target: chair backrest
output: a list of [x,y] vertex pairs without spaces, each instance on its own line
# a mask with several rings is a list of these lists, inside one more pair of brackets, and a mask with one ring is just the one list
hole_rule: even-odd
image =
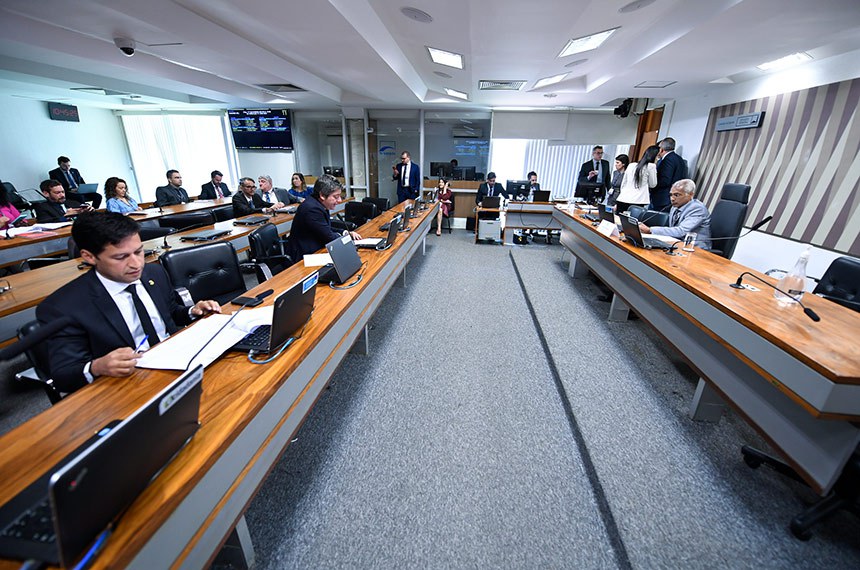
[[738,201],[720,199],[714,207],[711,213],[710,232],[713,240],[712,251],[730,260],[737,244],[737,238],[740,234],[747,211],[747,205]]
[[375,203],[349,201],[345,203],[344,214],[346,221],[356,224],[356,226],[360,226],[377,215]]
[[450,201],[450,202],[448,210],[448,216],[446,217],[450,217],[453,215],[455,208],[455,194],[451,192]]
[[283,251],[279,235],[276,226],[270,223],[266,224],[257,228],[248,235],[249,240],[250,254],[253,260],[260,262],[266,258],[278,255],[283,255]]
[[169,215],[159,218],[159,225],[162,227],[171,227],[180,230],[193,226],[214,224],[215,221],[211,211],[204,211],[200,212],[193,212]]
[[645,207],[633,205],[629,207],[628,212],[629,216],[641,221],[642,216],[644,215],[647,210]]
[[73,237],[69,237],[67,241],[67,245],[68,257],[70,259],[74,259],[80,256],[80,250],[77,245]]
[[219,222],[229,220],[235,218],[235,212],[232,204],[227,204],[229,205],[219,206],[210,210],[214,218],[215,222]]
[[721,191],[720,200],[728,200],[742,203],[743,204],[748,204],[751,187],[750,185],[738,183],[725,183]]
[[860,260],[843,256],[833,261],[820,279],[812,293],[825,296],[834,302],[847,301],[845,305],[856,310],[860,307]]
[[158,227],[142,226],[139,233],[141,241],[145,241],[162,237],[178,232],[174,227]]
[[185,287],[195,302],[206,299],[212,299],[222,304],[247,291],[233,244],[226,242],[217,242],[189,248],[172,250],[162,255],[160,261],[167,273],[174,287]]
[[390,209],[390,202],[389,198],[379,197],[366,197],[362,199],[362,202],[368,203],[372,203],[376,205],[377,212],[376,216]]
[[665,227],[669,225],[669,213],[660,211],[650,210],[643,210],[640,216],[634,216],[642,223],[650,227]]
[[[49,399],[52,404],[57,403],[62,397],[61,393],[54,387],[50,377],[48,347],[50,342],[46,341],[37,343],[24,352],[30,362]],[[40,325],[39,321],[35,320],[23,324],[18,330],[17,333],[18,338],[22,339],[36,331]]]

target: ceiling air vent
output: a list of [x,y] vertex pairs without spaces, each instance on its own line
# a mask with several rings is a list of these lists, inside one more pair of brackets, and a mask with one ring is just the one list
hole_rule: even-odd
[[479,90],[493,90],[516,91],[520,90],[526,83],[526,80],[479,80]]
[[286,93],[305,92],[306,90],[292,84],[260,84],[256,87],[272,92],[280,94],[281,93]]

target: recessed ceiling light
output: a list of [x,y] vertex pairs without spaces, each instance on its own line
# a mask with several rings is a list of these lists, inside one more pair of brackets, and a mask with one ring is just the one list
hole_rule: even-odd
[[558,59],[579,53],[589,51],[597,48],[604,43],[619,27],[595,34],[570,40],[558,56]]
[[468,94],[449,88],[445,88],[445,91],[449,96],[454,97],[465,100],[468,100]]
[[652,4],[656,1],[654,0],[635,0],[627,4],[619,9],[618,12],[624,14],[628,14]]
[[758,65],[757,68],[762,71],[767,71],[781,69],[802,63],[813,59],[810,55],[804,52],[798,52],[775,60]]
[[422,23],[429,23],[433,21],[433,18],[427,13],[419,9],[412,7],[401,7],[401,13],[408,18],[415,21]]
[[516,91],[521,89],[527,82],[526,80],[480,80],[478,85],[480,90],[497,90]]
[[293,104],[296,102],[295,101],[284,99],[279,98],[268,101],[268,103],[275,104]]
[[533,87],[533,89],[537,89],[543,87],[561,82],[563,80],[567,77],[568,73],[561,74],[549,77],[543,78],[537,81]]
[[451,75],[444,72],[439,71],[435,71],[434,74],[440,77],[447,79],[451,79],[452,77]]
[[460,69],[464,69],[463,56],[460,54],[450,52],[427,46],[425,46],[428,51],[432,61],[438,64]]
[[644,81],[634,86],[634,88],[665,88],[678,82],[676,81]]
[[565,65],[565,68],[570,68],[584,63],[588,61],[587,57],[586,59],[582,59],[576,60]]
[[726,77],[719,78],[711,81],[708,83],[715,84],[732,84],[735,82],[731,78],[726,76]]

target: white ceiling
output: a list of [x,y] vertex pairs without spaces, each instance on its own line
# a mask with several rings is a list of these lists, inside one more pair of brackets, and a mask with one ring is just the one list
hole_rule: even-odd
[[[860,4],[859,0],[641,0],[644,7],[629,13],[619,13],[628,0],[241,0],[0,0],[0,94],[123,109],[203,109],[233,107],[276,106],[277,95],[257,87],[262,84],[293,84],[305,91],[280,95],[298,109],[368,108],[457,110],[508,107],[610,107],[627,97],[674,99],[720,88],[711,81],[743,81],[761,74],[754,66],[800,50],[820,59],[860,49]],[[600,49],[558,60],[557,56],[569,39],[621,26]],[[424,46],[433,46],[465,55],[464,71],[433,64]],[[517,92],[478,91],[478,81],[483,80],[526,80],[525,86]],[[136,55],[125,58],[112,41],[120,35],[137,41]],[[429,23],[416,22],[400,13],[405,6],[421,9],[434,19]],[[560,83],[534,91],[536,80],[568,71],[570,76]],[[71,91],[72,87],[100,87],[119,93],[106,96]],[[443,93],[446,86],[469,94],[469,102],[453,100]],[[642,81],[676,82],[663,89],[635,88]]]

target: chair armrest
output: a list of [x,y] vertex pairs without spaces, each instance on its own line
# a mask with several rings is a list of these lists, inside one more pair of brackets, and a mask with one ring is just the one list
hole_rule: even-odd
[[189,309],[194,306],[194,302],[192,297],[190,293],[187,288],[183,287],[176,287],[174,290],[182,301],[183,306]]
[[822,293],[816,293],[816,295],[830,301],[841,305],[847,308],[860,312],[860,302],[848,300],[843,298],[838,297]]

